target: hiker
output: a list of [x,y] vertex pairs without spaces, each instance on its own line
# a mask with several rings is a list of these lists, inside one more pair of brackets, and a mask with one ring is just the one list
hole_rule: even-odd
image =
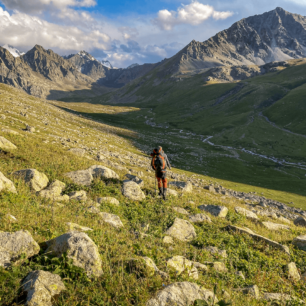
[[167,183],[166,172],[167,166],[171,171],[171,166],[167,156],[163,151],[161,146],[158,146],[157,148],[153,150],[153,153],[151,153],[152,158],[152,162],[151,165],[155,173],[158,183],[159,192],[159,196],[162,196],[164,200],[166,200],[167,188]]

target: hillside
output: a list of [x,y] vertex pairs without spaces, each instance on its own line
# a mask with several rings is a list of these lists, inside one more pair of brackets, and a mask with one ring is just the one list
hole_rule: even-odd
[[[299,299],[305,299],[305,279],[297,280],[306,271],[304,250],[299,250],[295,237],[306,233],[305,227],[293,225],[292,220],[304,212],[273,201],[264,200],[265,204],[258,205],[252,193],[248,195],[230,193],[219,185],[229,186],[230,182],[220,181],[174,169],[170,172],[173,194],[167,202],[161,202],[155,195],[153,174],[149,165],[150,159],[134,147],[133,142],[140,136],[130,131],[99,123],[66,112],[46,102],[27,95],[11,87],[0,85],[1,173],[15,184],[17,194],[7,180],[3,186],[3,175],[0,184],[1,212],[0,239],[9,239],[10,235],[25,235],[36,245],[31,254],[24,250],[17,256],[0,249],[0,266],[5,262],[5,268],[0,267],[0,296],[2,305],[16,305],[33,296],[39,300],[42,294],[47,294],[42,305],[55,294],[52,305],[165,305],[163,295],[167,292],[177,292],[169,302],[190,306],[197,300],[199,305],[213,297],[221,302],[230,301],[234,305],[264,305],[276,299],[288,299],[292,305],[298,304]],[[141,200],[133,200],[122,194],[127,173],[137,176],[144,196]],[[22,289],[27,290],[23,280],[35,279],[38,275],[29,272],[41,270],[60,276],[49,280],[49,274],[39,274],[46,287],[54,289],[45,293],[45,288],[39,287],[41,294],[34,289],[30,295],[24,294]],[[46,248],[70,235],[78,245],[78,255],[72,251],[77,246],[67,240],[68,254],[60,254],[56,257],[50,253],[45,254]],[[88,169],[97,169],[103,165],[112,170],[106,170],[88,182],[88,171],[78,173],[83,177],[73,176],[67,177],[64,173]],[[136,112],[136,108],[124,107],[100,106],[108,114]],[[41,173],[39,177],[25,179],[12,173],[23,169],[35,169]],[[282,197],[281,193],[258,188],[258,193],[270,194],[274,197]],[[255,187],[237,184],[234,188],[252,192]],[[175,189],[177,181],[188,183],[185,189]],[[285,193],[284,197],[289,201],[297,200],[296,195]],[[17,146],[8,148],[5,139]],[[19,242],[15,241],[14,252],[18,252]],[[207,210],[202,204],[213,204]],[[211,183],[209,190],[202,188]],[[217,213],[212,207],[222,209]],[[89,264],[98,269],[92,271]],[[185,229],[181,222],[188,224]],[[172,230],[180,223],[179,229]],[[105,197],[115,198],[118,202]]]

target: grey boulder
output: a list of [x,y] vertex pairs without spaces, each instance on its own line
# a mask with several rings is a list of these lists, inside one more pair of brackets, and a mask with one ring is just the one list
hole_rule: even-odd
[[123,195],[131,200],[138,201],[145,199],[145,195],[138,184],[132,181],[126,181],[123,183],[122,192]]
[[223,218],[226,217],[227,213],[228,213],[228,209],[224,206],[212,205],[200,205],[198,208],[205,211],[210,213],[210,214],[214,216]]
[[40,172],[35,169],[23,169],[25,170],[20,170],[13,173],[14,176],[18,178],[23,179],[26,184],[33,190],[38,192],[45,188],[48,185],[49,181],[48,177],[43,173]]
[[76,184],[86,186],[90,186],[93,180],[93,177],[90,171],[86,170],[77,170],[79,171],[74,171],[66,173],[65,176],[69,178]]
[[15,145],[5,138],[1,136],[0,137],[0,149],[5,150],[13,150],[18,148]]
[[109,203],[114,205],[119,206],[120,203],[119,202],[116,198],[110,197],[100,197],[102,198],[98,198],[97,201],[100,204],[105,203]]
[[193,225],[189,222],[185,220],[178,218],[176,218],[172,226],[167,230],[165,234],[177,239],[181,241],[187,242],[193,240],[197,236],[194,228]]
[[14,193],[17,193],[17,191],[12,181],[5,177],[1,171],[0,173],[0,192],[2,191],[6,191]]
[[109,179],[119,179],[119,175],[117,174],[112,170],[104,166],[98,165],[94,165],[87,169],[91,174],[94,178]]
[[212,222],[210,218],[205,214],[196,214],[194,215],[190,215],[189,217],[189,221],[193,223],[203,223],[205,222],[210,223]]

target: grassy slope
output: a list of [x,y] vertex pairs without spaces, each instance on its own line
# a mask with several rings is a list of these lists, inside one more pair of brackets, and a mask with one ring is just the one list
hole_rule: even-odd
[[[66,232],[65,222],[74,222],[81,225],[91,227],[94,231],[88,234],[98,246],[103,262],[104,275],[98,279],[88,280],[80,270],[72,268],[64,257],[56,260],[40,254],[18,266],[14,266],[7,270],[0,268],[0,297],[1,305],[16,305],[14,301],[20,292],[20,282],[30,270],[41,269],[58,274],[64,279],[67,290],[60,295],[53,305],[145,305],[145,301],[165,285],[177,281],[190,280],[187,275],[173,276],[167,281],[162,280],[159,276],[139,277],[126,268],[126,261],[137,256],[148,256],[153,259],[161,270],[165,271],[165,259],[175,255],[182,255],[199,262],[210,261],[224,261],[230,272],[221,275],[211,270],[205,274],[201,274],[197,283],[211,290],[217,283],[219,297],[223,288],[231,294],[232,305],[265,305],[265,303],[243,295],[235,289],[256,283],[262,292],[283,292],[305,299],[305,286],[303,282],[293,283],[287,279],[283,266],[290,261],[295,261],[301,272],[306,271],[305,252],[294,249],[290,243],[296,235],[306,233],[304,229],[293,227],[291,231],[272,232],[234,213],[233,207],[243,205],[235,199],[212,194],[201,189],[197,189],[191,194],[163,203],[151,196],[153,184],[149,177],[145,177],[147,198],[141,202],[129,201],[120,194],[121,182],[96,181],[89,187],[81,188],[67,179],[63,174],[68,171],[83,169],[97,163],[90,159],[78,157],[67,152],[68,147],[88,147],[87,156],[94,156],[101,146],[120,153],[132,152],[142,155],[129,141],[117,135],[133,138],[135,134],[126,130],[118,129],[65,113],[37,99],[23,94],[7,86],[0,85],[0,115],[5,114],[7,118],[1,121],[1,127],[11,128],[22,134],[17,136],[1,132],[2,135],[17,145],[18,150],[10,152],[1,152],[0,169],[8,177],[14,181],[19,194],[0,193],[0,209],[1,217],[8,213],[12,214],[18,219],[18,223],[11,223],[1,218],[0,231],[28,230],[37,242],[43,245],[44,241]],[[13,178],[9,173],[22,168],[34,168],[47,174],[50,180],[59,179],[67,184],[66,192],[74,190],[85,189],[91,199],[101,196],[113,196],[120,200],[120,206],[102,205],[101,210],[119,215],[125,227],[120,230],[112,229],[108,224],[100,224],[98,216],[86,213],[84,204],[71,202],[62,207],[54,207],[53,203],[41,199],[22,182]],[[175,217],[187,218],[174,212],[171,208],[175,206],[183,207],[192,213],[201,212],[194,206],[188,203],[191,199],[197,204],[206,203],[226,205],[230,210],[226,219],[222,220],[212,217],[213,223],[195,226],[198,237],[190,244],[178,242],[170,249],[161,242],[166,228],[171,225]],[[290,246],[292,254],[289,258],[282,253],[261,243],[255,242],[247,236],[231,234],[222,229],[229,223],[248,227],[260,234]],[[228,259],[219,258],[202,250],[202,246],[215,246],[228,251]],[[143,223],[150,224],[149,238],[139,239],[131,233],[136,230],[140,231]],[[36,127],[38,131],[32,134],[21,131],[26,123]],[[245,281],[235,276],[235,271],[243,271],[246,277]],[[135,171],[144,170],[131,165],[125,165]],[[125,172],[115,170],[123,180]],[[27,118],[20,114],[21,111],[27,113]],[[209,177],[201,177],[209,182]]]

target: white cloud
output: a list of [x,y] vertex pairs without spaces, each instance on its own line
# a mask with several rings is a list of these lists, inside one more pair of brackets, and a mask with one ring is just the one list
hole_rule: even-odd
[[213,7],[209,5],[205,5],[199,2],[195,1],[187,5],[183,5],[176,10],[178,11],[161,10],[158,12],[158,16],[152,21],[163,30],[171,30],[174,26],[182,24],[198,25],[206,20],[211,17],[217,20],[221,19],[225,19],[233,15],[233,12],[227,11],[221,12],[215,11]]

